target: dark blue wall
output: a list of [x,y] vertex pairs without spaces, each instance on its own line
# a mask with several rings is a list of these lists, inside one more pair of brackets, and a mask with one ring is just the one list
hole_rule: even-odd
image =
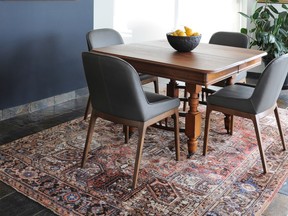
[[0,1],[0,110],[6,108],[12,107],[78,89],[86,86],[81,59],[81,52],[87,50],[85,34],[93,28],[93,0],[51,1],[24,1],[11,1]]

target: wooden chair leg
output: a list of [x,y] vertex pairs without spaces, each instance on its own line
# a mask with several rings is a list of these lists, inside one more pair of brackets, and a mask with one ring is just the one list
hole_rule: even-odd
[[232,134],[231,129],[232,131],[231,127],[231,123],[232,119],[231,120],[231,115],[225,114],[224,112],[225,117],[224,118],[224,125],[227,132],[227,134]]
[[91,112],[92,108],[91,104],[91,100],[90,95],[89,95],[87,103],[85,112],[84,116],[84,120],[85,120],[89,117],[88,116]]
[[140,165],[141,160],[142,156],[142,152],[144,143],[144,139],[147,127],[144,124],[138,128],[139,133],[138,144],[136,155],[134,168],[134,172],[133,179],[132,188],[135,189],[137,184],[138,177]]
[[85,165],[87,159],[88,153],[90,150],[90,146],[92,139],[94,128],[97,117],[93,112],[93,110],[91,116],[90,120],[87,134],[86,139],[83,155],[82,160],[81,167],[83,168]]
[[233,135],[234,123],[234,117],[235,116],[231,115],[230,122],[230,127],[229,125],[230,129],[229,134],[232,135]]
[[165,127],[168,127],[168,118],[165,118],[164,122],[165,120]]
[[[206,100],[207,96],[205,97],[205,92],[203,91],[203,87],[201,92],[201,100],[202,102],[208,101]],[[199,94],[200,95],[200,94]],[[199,97],[200,97],[200,96]]]
[[274,108],[274,113],[276,118],[277,124],[279,131],[283,147],[284,152],[286,150],[286,146],[283,133],[280,120],[278,109],[277,105],[275,109]]
[[267,168],[265,156],[262,146],[262,140],[260,132],[259,124],[259,120],[256,115],[252,120],[254,125],[257,139],[258,146],[261,159],[262,163],[263,169],[264,174],[267,173]]
[[176,161],[179,161],[180,157],[180,144],[179,129],[179,114],[178,110],[176,110],[174,116],[174,131],[175,147],[176,157]]
[[187,101],[185,100],[187,97],[187,91],[185,87],[184,90],[184,95],[183,108],[184,113],[186,110],[187,105]]
[[158,77],[154,82],[153,80],[154,85],[155,93],[158,93],[159,95],[159,90]]
[[203,151],[203,155],[205,156],[207,152],[208,143],[208,139],[210,127],[210,115],[212,111],[209,107],[209,106],[208,104],[206,110],[205,125],[204,136]]
[[129,135],[129,126],[125,125],[123,125],[123,129],[125,137],[125,144],[127,144],[129,140],[130,136]]

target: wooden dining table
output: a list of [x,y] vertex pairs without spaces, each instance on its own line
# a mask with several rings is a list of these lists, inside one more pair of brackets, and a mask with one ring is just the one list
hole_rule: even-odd
[[101,48],[93,49],[92,52],[96,52],[116,56],[128,62],[138,71],[153,75],[170,79],[171,88],[167,95],[175,96],[173,92],[175,80],[185,82],[186,90],[191,94],[188,99],[189,109],[185,116],[185,133],[188,138],[187,142],[188,146],[188,157],[192,156],[197,151],[198,141],[201,131],[201,114],[198,109],[199,101],[199,95],[203,86],[207,87],[220,81],[227,80],[228,84],[232,84],[236,74],[242,71],[247,70],[261,64],[262,58],[267,52],[256,50],[209,44],[201,43],[191,52],[177,52],[170,46],[167,40],[156,40],[154,41],[117,45]]

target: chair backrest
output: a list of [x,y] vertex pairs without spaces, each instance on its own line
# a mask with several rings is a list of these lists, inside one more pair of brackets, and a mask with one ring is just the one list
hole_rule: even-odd
[[95,53],[83,52],[82,57],[84,69],[92,104],[93,109],[99,112],[131,120],[146,121],[147,108],[148,104],[144,91],[143,91],[139,76],[135,69],[127,62],[117,57]]
[[257,113],[264,111],[269,108],[273,106],[276,102],[280,94],[283,85],[285,80],[288,73],[288,54],[286,54],[272,60],[268,65],[267,65],[265,69],[262,73],[257,83],[254,91],[251,97],[251,100],[254,107]]
[[[209,42],[210,44],[214,44],[228,46],[243,48],[247,48],[248,46],[249,40],[247,35],[237,32],[228,32],[221,31],[214,33],[211,37]],[[245,79],[246,75],[247,75],[247,71],[242,71],[236,75],[234,82],[237,82],[242,80]]]
[[248,46],[249,40],[247,35],[237,32],[227,32],[219,31],[221,32],[217,32],[212,35],[209,42],[210,44],[214,44],[221,45],[230,46],[242,48],[247,48]]
[[123,44],[124,42],[121,36],[116,30],[108,28],[103,28],[101,29],[95,29],[87,33],[86,36],[87,44],[89,52],[90,51],[94,48],[99,48],[114,45]]

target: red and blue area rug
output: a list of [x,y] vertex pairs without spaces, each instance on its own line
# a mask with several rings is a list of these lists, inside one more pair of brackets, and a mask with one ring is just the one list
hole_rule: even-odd
[[[148,129],[145,139],[145,143],[137,188],[131,191],[134,162],[138,136],[137,131],[133,134],[128,144],[124,144],[124,139],[121,125],[97,119],[92,147],[85,169],[80,168],[80,164],[87,131],[88,123],[80,118],[0,146],[0,180],[60,215],[177,215],[181,216],[192,215],[260,215],[269,204],[286,179],[288,172],[288,151],[282,151],[281,143],[275,119],[272,115],[260,120],[263,142],[269,171],[266,175],[262,174],[262,167],[253,126],[251,121],[235,117],[235,126],[233,136],[226,134],[223,125],[223,114],[212,112],[208,154],[202,157],[203,132],[199,139],[199,145],[197,153],[190,159],[186,159],[187,151],[186,136],[181,132],[181,161],[175,162],[174,141],[173,132],[152,128]],[[280,110],[280,114],[286,142],[288,138],[288,110]]]

